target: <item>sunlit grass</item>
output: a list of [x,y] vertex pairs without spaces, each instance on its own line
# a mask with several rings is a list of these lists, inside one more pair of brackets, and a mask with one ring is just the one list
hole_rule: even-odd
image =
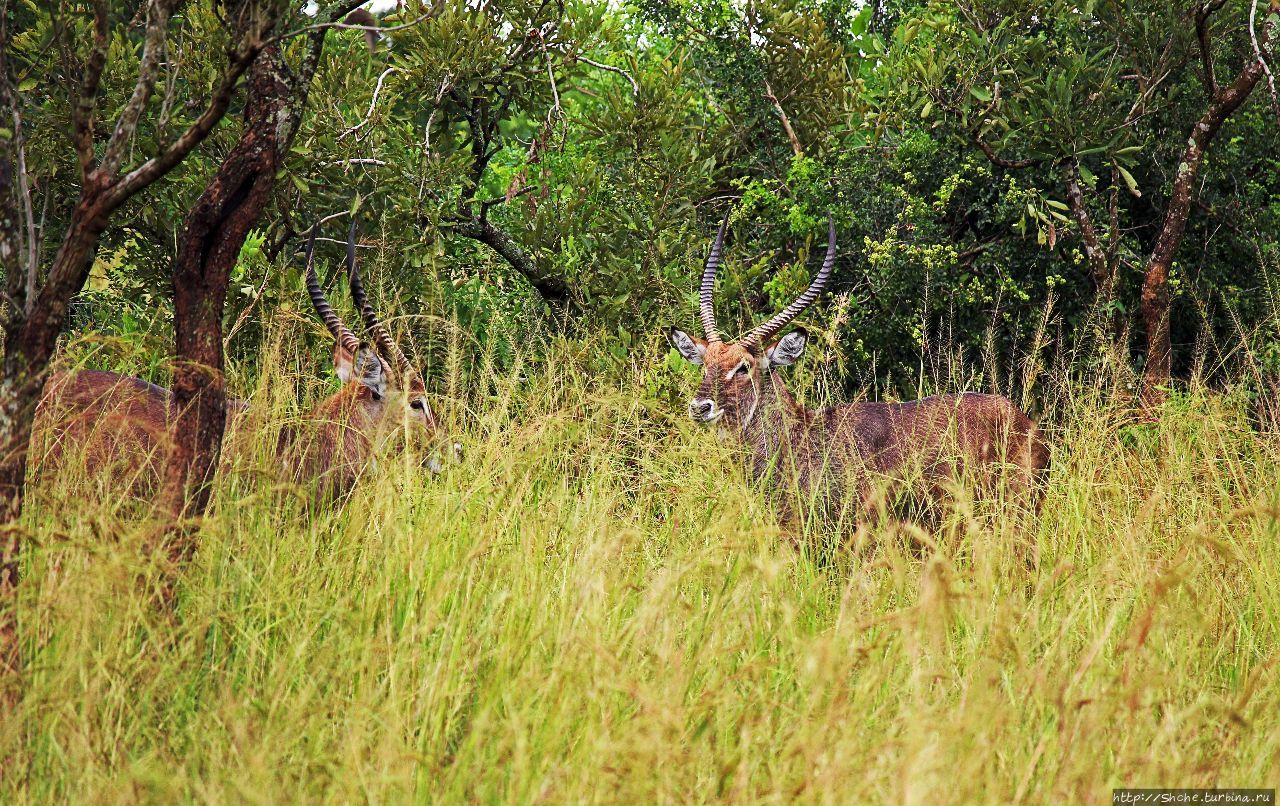
[[[72,472],[35,492],[28,522],[33,537],[21,613],[28,666],[24,697],[0,729],[3,801],[334,800],[690,801],[711,799],[911,802],[1106,801],[1112,786],[1274,786],[1280,778],[1280,556],[1277,540],[1280,464],[1274,435],[1254,432],[1238,399],[1198,392],[1171,402],[1157,425],[1136,429],[1090,394],[1059,401],[1052,426],[1054,464],[1041,513],[962,510],[931,536],[891,522],[875,528],[859,546],[830,552],[831,534],[795,537],[741,472],[732,446],[681,421],[662,390],[683,384],[661,361],[629,370],[611,384],[593,380],[566,347],[558,360],[488,375],[450,407],[467,462],[432,479],[409,461],[384,456],[345,506],[315,507],[273,478],[270,459],[247,450],[220,483],[194,565],[182,576],[176,617],[149,603],[164,566],[142,552],[152,526],[146,517]],[[272,377],[237,382],[277,422],[295,405],[295,384]]]

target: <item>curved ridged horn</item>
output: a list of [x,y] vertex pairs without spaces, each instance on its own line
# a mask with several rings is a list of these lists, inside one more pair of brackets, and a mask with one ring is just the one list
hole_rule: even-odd
[[730,213],[726,213],[718,232],[705,266],[701,281],[700,292],[700,309],[699,313],[703,328],[705,338],[710,342],[718,342],[722,340],[717,328],[715,320],[713,294],[716,274],[720,261]]
[[755,328],[741,340],[741,345],[752,352],[772,337],[814,302],[822,292],[830,277],[836,255],[836,231],[834,221],[829,215],[829,237],[827,251],[821,268],[809,287],[797,299],[781,312],[765,323]]
[[380,321],[368,301],[357,269],[356,252],[356,222],[353,217],[350,225],[347,246],[347,270],[350,293],[366,327],[370,331],[384,358],[395,363],[402,377],[402,383],[406,385],[412,379],[416,377],[416,370]]
[[319,221],[311,229],[306,249],[306,266],[305,271],[306,285],[313,307],[335,339],[354,357],[360,348],[360,343],[352,331],[348,329],[333,309],[325,297],[314,269],[314,251]]

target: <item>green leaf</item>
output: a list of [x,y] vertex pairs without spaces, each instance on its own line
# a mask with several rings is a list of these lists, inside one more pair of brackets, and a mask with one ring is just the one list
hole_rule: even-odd
[[974,86],[970,88],[970,93],[975,98],[981,102],[986,103],[990,102],[993,96],[991,92],[985,88],[980,86]]
[[933,104],[931,100],[925,103],[920,113],[921,119],[927,119],[932,111]]
[[18,85],[18,91],[25,93],[35,89],[39,83],[38,79],[33,77],[22,81]]
[[1082,179],[1087,186],[1096,186],[1097,178],[1084,164],[1079,164],[1078,169]]
[[309,193],[309,188],[305,181],[304,181],[295,174],[291,174],[290,177],[292,182],[301,194],[305,195]]
[[1141,197],[1141,193],[1134,178],[1130,172],[1122,166],[1116,163],[1116,167],[1121,175],[1130,193],[1136,197]]

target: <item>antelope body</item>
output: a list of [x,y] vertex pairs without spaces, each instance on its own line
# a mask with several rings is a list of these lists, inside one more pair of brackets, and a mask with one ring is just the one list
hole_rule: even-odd
[[[667,337],[684,358],[703,367],[703,382],[689,405],[690,418],[737,435],[748,448],[751,473],[758,480],[766,479],[782,492],[798,492],[830,515],[854,506],[865,511],[878,487],[917,483],[920,501],[928,506],[941,500],[950,484],[966,476],[987,488],[1006,478],[1011,487],[1032,490],[1048,465],[1048,451],[1031,419],[1003,396],[971,393],[935,396],[904,403],[857,402],[816,411],[801,406],[787,389],[776,370],[794,363],[804,354],[807,332],[797,328],[768,346],[763,346],[817,299],[830,277],[836,254],[834,222],[829,224],[829,242],[823,265],[809,288],[782,312],[735,343],[724,342],[716,326],[711,297],[728,221],[727,216],[717,235],[702,276],[700,310],[705,340],[671,327]],[[793,516],[790,499],[782,497],[784,519]]]
[[[348,239],[347,266],[351,293],[382,354],[359,341],[333,310],[325,298],[314,270],[314,228],[307,246],[306,283],[314,308],[335,339],[333,362],[343,388],[314,407],[299,423],[282,428],[276,450],[292,481],[314,484],[318,495],[343,495],[351,489],[381,443],[408,435],[416,441],[429,442],[437,428],[422,379],[368,305],[355,263],[354,222]],[[53,375],[37,408],[33,473],[38,475],[63,463],[68,449],[82,450],[85,469],[92,474],[107,472],[142,497],[155,491],[163,475],[175,415],[171,391],[140,379],[111,372],[83,370]],[[239,445],[235,432],[244,424],[247,402],[227,400],[227,446]],[[431,458],[433,471],[439,468],[438,459]]]

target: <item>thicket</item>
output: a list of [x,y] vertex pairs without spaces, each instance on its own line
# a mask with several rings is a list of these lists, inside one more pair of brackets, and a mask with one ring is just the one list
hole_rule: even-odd
[[[535,335],[608,333],[604,349],[621,359],[664,323],[690,320],[696,271],[720,215],[734,209],[720,302],[723,321],[744,326],[803,289],[827,212],[836,215],[841,251],[831,295],[809,315],[849,362],[848,386],[905,395],[918,388],[922,365],[941,366],[943,351],[1005,367],[1019,362],[1044,321],[1081,370],[1114,343],[1137,369],[1146,362],[1146,327],[1139,313],[1145,271],[1167,215],[1182,151],[1206,108],[1253,58],[1251,32],[1266,43],[1276,12],[1244,2],[1063,3],[1030,10],[1015,3],[710,2],[413,4],[381,16],[382,34],[371,52],[361,30],[332,30],[271,196],[235,261],[225,317],[235,360],[254,362],[264,311],[302,304],[299,232],[350,209],[361,219],[362,252],[380,305],[397,310],[428,366],[441,347],[437,317],[455,318],[478,350],[506,355]],[[1224,370],[1243,339],[1274,363],[1275,274],[1280,259],[1280,126],[1265,75],[1208,145],[1169,274],[1174,379],[1185,378],[1197,361]],[[162,336],[171,325],[171,277],[191,206],[241,134],[245,98],[237,92],[226,117],[185,161],[118,211],[105,231],[84,290],[73,299],[66,331],[128,335],[144,328]],[[41,273],[69,224],[80,181],[72,137],[73,74],[91,16],[81,6],[9,4],[8,78],[17,98]],[[227,23],[215,8],[187,4],[177,13],[158,87],[140,120],[134,164],[207,101]],[[111,44],[99,107],[118,110],[133,85],[146,6],[110,6]],[[1074,185],[1104,262],[1095,266],[1071,192]],[[283,7],[277,31],[294,31],[314,21]],[[305,36],[284,39],[285,57],[296,58]],[[346,221],[336,217],[323,233],[341,240]],[[341,246],[320,244],[334,264]]]

